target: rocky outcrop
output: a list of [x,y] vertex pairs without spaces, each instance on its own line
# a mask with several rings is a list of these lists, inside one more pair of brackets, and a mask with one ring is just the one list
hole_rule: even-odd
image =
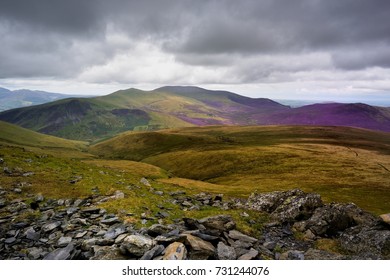
[[[224,208],[240,208],[241,216],[246,219],[248,215],[246,209],[259,212],[259,216],[268,215],[268,222],[263,224],[261,233],[251,236],[242,232],[236,228],[236,223],[231,216],[222,214],[198,219],[184,218],[169,224],[165,223],[166,215],[161,216],[157,219],[149,217],[145,213],[139,217],[143,220],[156,221],[151,226],[138,229],[124,222],[118,216],[98,207],[103,198],[70,199],[50,200],[38,195],[33,198],[33,202],[38,203],[38,208],[34,209],[24,201],[18,199],[9,201],[4,197],[5,191],[0,188],[0,253],[0,259],[60,260],[77,259],[130,259],[155,260],[214,259],[227,260],[276,259],[390,259],[390,226],[385,220],[364,211],[355,205],[338,203],[324,204],[319,195],[307,193],[297,190],[251,195],[247,201],[223,201],[222,196],[213,196],[203,193],[190,197],[181,192],[171,193],[173,200],[183,209],[194,207],[217,207],[223,214]],[[339,249],[339,253],[331,252],[316,248],[316,244],[325,238],[333,241]],[[122,199],[123,195],[117,191],[110,199]],[[252,225],[258,223],[251,220]]]

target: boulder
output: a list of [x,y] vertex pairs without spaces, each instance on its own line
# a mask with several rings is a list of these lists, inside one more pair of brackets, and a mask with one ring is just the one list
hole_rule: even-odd
[[346,204],[336,203],[332,203],[316,209],[314,213],[310,219],[295,227],[297,229],[301,231],[307,231],[306,235],[309,239],[313,234],[314,236],[329,237],[337,236],[348,228],[358,225],[363,225],[372,226],[378,223],[379,219],[369,213],[364,211],[352,203]]
[[173,243],[172,243],[166,248],[165,253],[163,257],[164,260],[185,260],[187,257],[187,250],[184,244],[179,242],[175,242]]
[[121,246],[122,250],[122,252],[126,252],[132,255],[139,257],[141,257],[154,246],[154,242],[151,238],[141,235],[128,235],[123,241]]
[[203,260],[207,259],[215,254],[215,248],[211,243],[200,238],[192,235],[190,234],[186,234],[186,244],[188,244],[191,249],[189,252],[189,258],[193,260]]
[[382,229],[376,229],[371,227],[361,226],[355,226],[344,231],[341,235],[339,240],[341,248],[348,252],[359,256],[363,259],[367,258],[374,259],[380,258],[381,259],[390,259],[390,230]]

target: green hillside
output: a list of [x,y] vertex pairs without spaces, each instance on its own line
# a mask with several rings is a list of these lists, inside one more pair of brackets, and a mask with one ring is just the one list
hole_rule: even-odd
[[360,129],[336,127],[273,126],[265,127],[233,127],[210,127],[177,129],[154,132],[124,133],[114,138],[91,147],[91,152],[105,158],[136,160],[159,166],[168,172],[172,178],[164,181],[186,186],[190,182],[179,178],[199,180],[217,185],[215,191],[219,193],[218,185],[222,185],[223,191],[234,196],[244,196],[254,191],[285,190],[295,188],[321,193],[327,200],[352,201],[367,209],[376,212],[390,212],[390,204],[388,194],[390,187],[390,134]]
[[[30,107],[14,109],[0,113],[0,119],[35,131],[60,137],[77,140],[94,141],[109,138],[121,132],[130,130],[139,131],[147,131],[167,128],[186,127],[197,125],[233,124],[247,123],[254,111],[258,113],[262,110],[278,107],[286,108],[282,105],[265,99],[252,99],[228,92],[210,91],[194,87],[167,87],[151,91],[144,91],[136,89],[121,90],[105,96],[90,98],[71,98]],[[251,104],[252,101],[261,106],[255,109]]]
[[83,154],[84,157],[88,155],[81,152],[86,150],[86,142],[70,140],[60,138],[35,132],[30,130],[26,129],[1,121],[0,122],[0,145],[6,145],[17,146],[27,148],[31,150],[39,150],[44,151],[49,153],[54,152],[57,154],[61,153],[65,155],[74,156]]

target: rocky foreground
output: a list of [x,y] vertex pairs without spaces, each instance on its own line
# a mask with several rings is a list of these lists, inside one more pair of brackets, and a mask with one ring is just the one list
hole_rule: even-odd
[[[193,197],[187,197],[184,192],[171,193],[172,198],[178,203],[196,210],[206,205],[221,208],[221,213],[228,208],[240,208],[244,217],[247,209],[269,214],[269,221],[263,225],[262,233],[257,236],[249,236],[237,230],[235,221],[229,215],[220,215],[199,219],[184,218],[172,224],[165,224],[164,220],[168,214],[162,210],[154,220],[159,222],[147,228],[135,229],[132,224],[122,221],[118,216],[108,213],[98,205],[101,201],[111,198],[94,197],[74,200],[70,199],[48,200],[38,194],[30,203],[19,200],[9,201],[5,199],[6,190],[0,188],[0,259],[37,259],[54,260],[77,259],[133,259],[152,260],[213,259],[228,260],[275,259],[390,259],[390,227],[386,214],[381,218],[364,211],[353,204],[324,204],[318,194],[306,193],[299,190],[254,194],[244,201],[223,201],[221,196],[214,197],[203,193]],[[323,239],[334,241],[338,250],[318,250],[316,244]],[[113,199],[121,198],[121,193],[116,193]],[[145,220],[149,217],[139,217]]]

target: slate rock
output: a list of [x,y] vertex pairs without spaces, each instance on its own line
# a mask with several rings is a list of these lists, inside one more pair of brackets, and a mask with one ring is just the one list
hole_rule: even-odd
[[148,228],[147,232],[150,236],[155,237],[157,236],[166,234],[172,231],[173,229],[173,227],[171,226],[159,224],[154,224]]
[[224,242],[219,242],[217,246],[217,251],[218,259],[221,260],[234,260],[237,258],[236,253],[233,247],[228,246],[223,243]]
[[46,260],[65,260],[70,259],[72,251],[74,250],[74,247],[72,243],[70,243],[64,248],[60,248],[53,251],[47,254],[43,259]]
[[304,260],[304,252],[295,250],[289,250],[289,251],[282,253],[279,258],[281,260]]
[[105,217],[107,218],[103,218],[100,222],[100,223],[108,225],[113,225],[111,224],[119,223],[120,221],[118,217]]
[[185,243],[188,244],[191,249],[189,252],[189,258],[193,260],[203,260],[207,259],[215,254],[215,248],[211,243],[200,238],[192,235],[190,234],[186,234],[186,239]]
[[317,208],[323,206],[323,203],[319,194],[309,193],[307,194],[306,193],[289,197],[284,201],[272,212],[271,217],[282,222],[292,222],[307,219],[311,217],[311,216]]
[[254,249],[252,247],[248,252],[242,255],[237,259],[240,260],[250,260],[255,259],[258,255],[259,253],[260,252]]
[[157,245],[153,247],[153,248],[146,252],[144,254],[140,259],[141,260],[151,260],[162,253],[164,251],[165,247],[162,245]]
[[121,246],[122,250],[123,251],[127,252],[132,255],[139,257],[141,257],[155,245],[154,241],[150,238],[145,236],[139,235],[128,235],[123,241]]
[[57,243],[58,247],[66,247],[72,240],[72,238],[71,237],[67,237],[61,236],[63,237],[60,237]]
[[95,246],[93,247],[94,255],[89,259],[94,260],[125,260],[128,258],[119,252],[121,251],[117,248],[109,246]]
[[355,226],[344,231],[341,235],[339,239],[340,244],[341,248],[350,253],[357,255],[362,256],[362,259],[367,258],[371,258],[375,259],[377,258],[390,259],[390,230],[384,229],[378,230],[378,229],[362,226]]
[[33,241],[38,241],[40,238],[40,233],[35,231],[33,228],[30,228],[25,231],[26,238]]
[[362,210],[354,204],[350,203],[349,204],[333,203],[316,209],[313,215],[309,220],[302,222],[303,223],[295,228],[303,230],[307,230],[311,231],[306,233],[309,238],[311,233],[315,235],[315,236],[328,237],[336,236],[348,228],[358,225],[363,225],[372,226],[378,223],[379,219],[371,214]]
[[228,235],[231,239],[238,240],[245,242],[250,243],[252,244],[257,242],[258,241],[257,239],[244,234],[236,230],[231,230]]
[[216,215],[218,216],[213,216],[204,218],[204,219],[199,220],[197,221],[207,229],[216,230],[220,232],[226,231],[234,229],[236,225],[231,216],[227,215]]
[[163,255],[163,260],[185,260],[187,257],[187,250],[184,244],[179,242],[173,242],[175,243],[171,243],[165,250],[164,257]]
[[114,240],[115,239],[120,235],[126,232],[126,227],[122,224],[118,225],[120,226],[114,226],[108,229],[108,230],[104,235],[104,239],[110,239]]
[[149,181],[145,178],[143,178],[145,177],[141,178],[140,183],[141,183],[146,186],[151,187],[151,185]]
[[60,221],[56,221],[54,222],[53,222],[46,224],[42,227],[42,231],[45,232],[49,232],[59,227],[60,227],[61,223]]

